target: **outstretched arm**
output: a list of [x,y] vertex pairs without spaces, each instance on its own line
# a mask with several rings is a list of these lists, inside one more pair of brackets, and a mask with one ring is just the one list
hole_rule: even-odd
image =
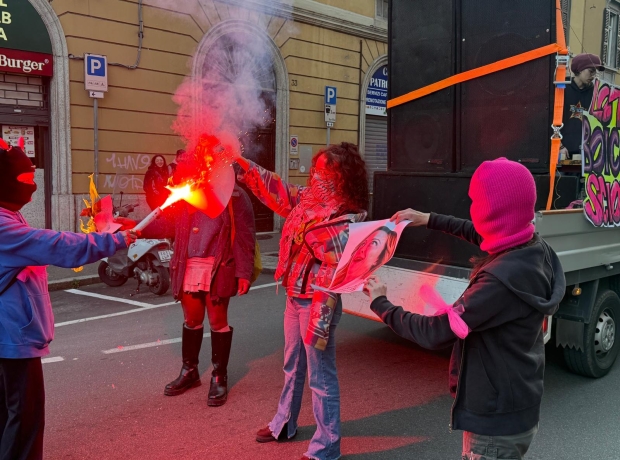
[[462,239],[470,243],[478,246],[482,243],[482,239],[475,229],[471,221],[450,216],[434,213],[424,213],[411,209],[407,209],[398,212],[390,219],[398,224],[406,219],[412,222],[407,226],[425,226],[430,229],[434,230],[438,230]]

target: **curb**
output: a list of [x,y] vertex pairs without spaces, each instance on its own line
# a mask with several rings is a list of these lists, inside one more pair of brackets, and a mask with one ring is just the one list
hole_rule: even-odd
[[[88,275],[72,278],[67,278],[48,282],[48,291],[51,292],[61,290],[71,289],[75,289],[80,287],[102,283],[98,275]],[[268,268],[264,267],[261,274],[275,274],[275,268]]]

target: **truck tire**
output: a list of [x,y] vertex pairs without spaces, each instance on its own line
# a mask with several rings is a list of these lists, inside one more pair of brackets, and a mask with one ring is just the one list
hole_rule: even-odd
[[122,275],[116,273],[110,269],[108,263],[104,261],[101,261],[98,267],[98,274],[102,282],[106,284],[111,287],[118,287],[123,285],[127,282],[128,278]]
[[613,290],[602,290],[598,294],[593,307],[589,324],[584,326],[584,350],[580,351],[572,348],[564,348],[564,359],[571,372],[589,377],[598,378],[602,377],[608,373],[613,365],[620,350],[620,297]]

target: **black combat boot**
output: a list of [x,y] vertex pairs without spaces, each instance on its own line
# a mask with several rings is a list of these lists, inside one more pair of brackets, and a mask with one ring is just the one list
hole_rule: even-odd
[[227,367],[229,360],[233,331],[231,326],[230,331],[224,332],[217,332],[211,331],[212,357],[213,370],[208,398],[208,406],[221,406],[227,401]]
[[198,369],[198,358],[202,343],[204,328],[194,329],[189,328],[184,323],[182,335],[182,353],[183,365],[179,377],[170,383],[165,387],[164,394],[168,396],[175,396],[183,393],[193,387],[201,386],[200,376]]

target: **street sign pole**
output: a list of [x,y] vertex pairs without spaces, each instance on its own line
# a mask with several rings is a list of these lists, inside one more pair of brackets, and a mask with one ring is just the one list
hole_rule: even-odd
[[89,95],[93,100],[94,119],[93,122],[94,146],[94,183],[98,187],[99,161],[98,130],[98,99],[103,98],[103,94],[108,91],[108,83],[107,60],[106,56],[94,55],[86,53],[84,61],[85,65],[85,89],[89,91]]
[[93,98],[94,104],[94,128],[93,126],[94,134],[94,182],[96,187],[98,187],[98,173],[99,175],[98,166],[99,162],[98,161],[99,154],[98,141],[98,98]]
[[328,124],[327,129],[327,144],[325,145],[329,146],[330,144],[330,129],[331,129]]

